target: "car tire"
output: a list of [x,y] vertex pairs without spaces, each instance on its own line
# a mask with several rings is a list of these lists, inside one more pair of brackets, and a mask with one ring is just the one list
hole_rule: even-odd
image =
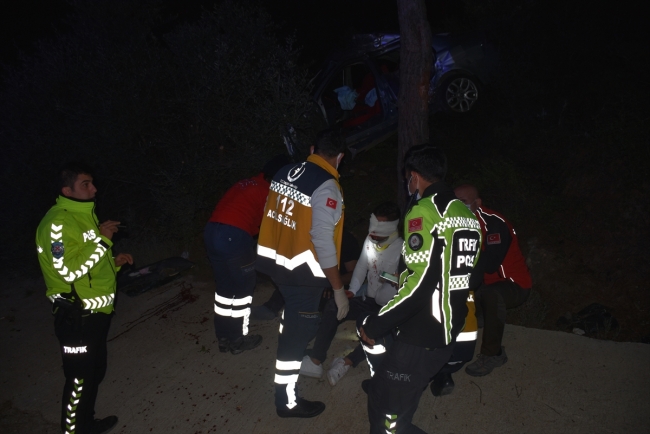
[[456,75],[446,79],[438,89],[438,99],[444,111],[457,114],[464,114],[475,110],[482,94],[481,86],[476,78],[468,75]]

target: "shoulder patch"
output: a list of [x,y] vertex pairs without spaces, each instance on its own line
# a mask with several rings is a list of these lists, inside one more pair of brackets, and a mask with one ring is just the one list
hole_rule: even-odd
[[411,250],[416,251],[417,251],[422,247],[423,243],[423,238],[420,234],[416,233],[411,235],[410,235],[408,239],[408,244]]
[[64,246],[62,242],[53,242],[51,246],[51,252],[53,257],[57,259],[60,259],[64,254]]
[[337,203],[337,201],[331,198],[328,198],[326,204],[326,206],[331,208],[336,209]]
[[423,219],[422,216],[417,218],[411,219],[408,222],[408,233],[420,231],[422,230]]
[[487,244],[489,245],[496,244],[501,244],[500,233],[495,233],[493,234],[488,234],[487,237]]

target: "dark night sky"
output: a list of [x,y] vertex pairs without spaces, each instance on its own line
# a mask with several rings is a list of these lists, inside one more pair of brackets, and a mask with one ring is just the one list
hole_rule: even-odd
[[[263,4],[278,23],[283,25],[283,32],[290,33],[295,30],[298,40],[304,47],[305,53],[313,53],[313,59],[308,55],[307,60],[321,58],[335,46],[342,44],[351,34],[365,32],[398,32],[396,0],[333,0],[325,2],[317,2],[300,0],[263,1]],[[72,9],[65,0],[22,0],[17,2],[3,2],[0,11],[0,60],[11,62],[16,60],[19,51],[30,52],[37,39],[52,37],[56,31],[65,31],[65,17]],[[210,9],[215,2],[214,0],[166,0],[163,10],[168,17],[177,17],[178,21],[192,20],[198,17],[202,8]],[[427,1],[428,13],[431,23],[443,23],[447,17],[462,14],[462,3],[458,0],[441,0],[435,2]]]

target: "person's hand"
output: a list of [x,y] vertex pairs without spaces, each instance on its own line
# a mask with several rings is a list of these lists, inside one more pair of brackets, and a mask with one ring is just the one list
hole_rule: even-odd
[[346,295],[348,299],[353,298],[355,294],[351,291],[349,290],[345,290]]
[[366,335],[364,330],[361,326],[359,330],[361,339],[366,343],[369,348],[373,348],[374,344],[375,344],[375,340],[370,338]]
[[117,221],[108,220],[100,224],[99,227],[100,234],[109,239],[109,240],[112,239],[113,234],[119,231],[118,226],[121,222]]
[[343,287],[339,289],[334,289],[333,291],[334,295],[334,299],[338,309],[337,315],[337,319],[340,321],[346,317],[349,310],[349,301],[347,296]]
[[133,259],[131,255],[125,253],[121,253],[116,256],[114,260],[117,267],[120,267],[127,263],[131,265],[133,264]]

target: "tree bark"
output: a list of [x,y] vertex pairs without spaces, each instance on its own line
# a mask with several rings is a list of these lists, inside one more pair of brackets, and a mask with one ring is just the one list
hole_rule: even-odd
[[399,22],[401,38],[400,55],[400,89],[398,99],[398,177],[400,184],[398,188],[398,201],[402,208],[406,205],[407,193],[401,182],[404,176],[403,169],[403,159],[405,154],[410,147],[424,143],[429,141],[428,110],[428,98],[429,84],[432,65],[432,40],[430,27],[427,19],[426,8],[424,0],[397,0]]

